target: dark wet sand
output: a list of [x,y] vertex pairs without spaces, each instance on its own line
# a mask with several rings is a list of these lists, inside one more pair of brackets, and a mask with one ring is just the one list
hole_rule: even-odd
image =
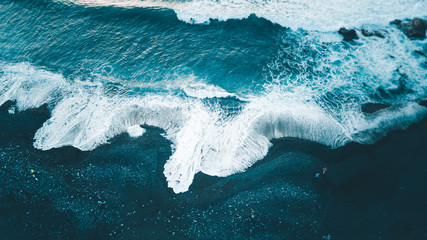
[[[296,139],[276,139],[268,155],[245,172],[222,178],[197,174],[189,192],[176,195],[167,187],[163,173],[163,165],[171,154],[170,143],[162,137],[160,129],[149,128],[142,138],[133,139],[124,134],[116,137],[108,144],[90,152],[84,152],[68,147],[43,152],[32,148],[32,139],[35,132],[50,115],[45,107],[9,115],[8,103],[0,107],[0,124],[3,128],[0,134],[1,161],[0,170],[0,234],[3,239],[109,239],[220,239],[325,239],[329,235],[331,239],[427,239],[427,209],[425,205],[427,194],[427,146],[425,140],[427,136],[427,121],[416,124],[404,131],[395,131],[374,145],[351,144],[333,151],[321,145]],[[329,170],[318,178],[313,176],[326,166]],[[98,198],[106,201],[106,205],[98,206]],[[256,213],[254,219],[249,216],[252,210]]]

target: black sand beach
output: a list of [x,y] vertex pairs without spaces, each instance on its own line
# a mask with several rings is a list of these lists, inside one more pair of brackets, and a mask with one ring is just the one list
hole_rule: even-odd
[[[173,237],[177,239],[234,239],[239,238],[262,239],[423,239],[427,237],[427,212],[425,207],[427,174],[426,159],[427,150],[424,139],[427,135],[427,121],[416,124],[404,131],[394,131],[375,145],[359,145],[354,143],[332,150],[318,144],[294,139],[276,140],[267,157],[243,173],[221,178],[198,174],[188,193],[176,194],[168,189],[162,172],[164,163],[171,153],[170,143],[161,136],[161,130],[151,127],[142,138],[133,139],[124,134],[116,137],[108,144],[90,152],[84,152],[68,147],[42,152],[31,147],[33,133],[49,114],[45,107],[11,115],[6,112],[11,103],[0,107],[0,126],[9,126],[2,131],[1,142],[3,165],[0,172],[3,183],[1,187],[0,230],[3,239],[98,239],[111,237],[117,239],[163,239]],[[322,167],[327,167],[327,172],[316,179],[315,172],[321,172]],[[106,202],[100,205],[98,199]],[[249,216],[253,210],[255,216]]]

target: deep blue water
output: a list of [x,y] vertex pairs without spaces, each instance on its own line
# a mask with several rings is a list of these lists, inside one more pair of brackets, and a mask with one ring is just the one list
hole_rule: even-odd
[[262,79],[263,68],[274,54],[275,44],[280,27],[268,21],[254,17],[241,21],[220,22],[209,25],[191,25],[178,20],[172,10],[162,9],[146,9],[142,8],[128,9],[109,7],[87,8],[83,6],[70,6],[49,1],[6,1],[2,6],[2,60],[9,62],[30,62],[36,66],[60,73],[69,78],[80,77],[86,79],[98,74],[104,77],[115,77],[124,82],[155,82],[163,80],[171,75],[182,74],[193,74],[209,83],[213,82],[227,89],[236,91],[243,86],[254,87],[254,83]]
[[[427,6],[424,1],[398,1],[387,4],[365,0],[358,4],[340,3],[326,9],[323,0],[295,2],[173,1],[151,2],[134,0],[120,1],[55,1],[49,0],[15,1],[0,1],[0,231],[4,239],[351,239],[425,239],[427,218],[425,182],[427,174],[425,140],[427,130],[425,101],[427,88],[426,40],[410,38],[389,22],[395,19],[426,17]],[[341,27],[354,27],[360,39],[347,42],[336,31]],[[385,38],[361,35],[362,29],[381,32]],[[328,168],[326,174],[314,177],[324,167]]]

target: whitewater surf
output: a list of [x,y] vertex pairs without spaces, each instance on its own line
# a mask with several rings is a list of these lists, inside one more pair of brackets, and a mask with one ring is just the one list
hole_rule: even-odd
[[[130,142],[153,138],[152,146],[169,145],[170,153],[160,167],[167,185],[177,196],[192,189],[200,174],[222,178],[242,173],[271,156],[276,141],[294,139],[336,150],[351,144],[371,146],[395,130],[404,130],[426,118],[427,110],[421,102],[427,98],[426,39],[409,37],[392,20],[427,17],[427,3],[413,0],[380,2],[367,0],[355,3],[346,1],[250,1],[241,0],[148,1],[130,0],[124,1],[70,0],[0,1],[0,104],[11,118],[35,109],[46,109],[48,117],[38,124],[32,134],[32,150],[48,154],[71,147],[90,155],[109,146],[114,147],[116,139],[127,133]],[[345,41],[338,31],[342,27],[355,30],[356,38]],[[313,194],[289,186],[303,200],[315,198]],[[297,155],[307,163],[313,160]],[[290,194],[286,189],[275,194]],[[153,135],[158,130],[162,140]]]

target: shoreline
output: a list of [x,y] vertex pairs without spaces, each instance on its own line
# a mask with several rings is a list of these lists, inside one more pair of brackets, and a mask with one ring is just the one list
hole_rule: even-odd
[[[319,144],[298,139],[282,139],[274,140],[267,156],[242,173],[238,173],[222,178],[197,173],[188,193],[176,194],[168,188],[163,172],[164,164],[171,154],[170,143],[161,136],[162,130],[148,127],[146,133],[140,138],[131,138],[125,133],[112,138],[110,142],[88,153],[69,147],[43,151],[32,148],[32,136],[38,128],[37,123],[43,123],[50,114],[46,107],[17,113],[13,116],[7,113],[10,102],[1,106],[0,119],[3,125],[13,123],[13,129],[2,133],[2,148],[9,146],[6,163],[8,171],[0,171],[7,178],[12,178],[18,181],[7,180],[2,187],[5,195],[0,199],[7,206],[26,209],[42,204],[44,210],[34,215],[34,221],[44,229],[50,229],[52,239],[59,234],[48,225],[56,226],[52,221],[64,224],[55,217],[65,213],[64,218],[79,222],[95,221],[82,229],[71,224],[66,231],[70,237],[74,234],[102,237],[97,231],[103,223],[107,229],[113,229],[116,223],[77,212],[88,208],[107,218],[115,219],[114,214],[119,214],[117,221],[128,221],[134,225],[131,236],[138,236],[147,227],[157,221],[154,212],[160,211],[160,225],[167,224],[153,231],[153,236],[168,236],[176,227],[186,229],[192,226],[205,234],[199,236],[212,237],[222,229],[235,228],[235,232],[223,236],[238,236],[267,237],[275,239],[279,236],[310,238],[319,238],[330,235],[334,239],[376,239],[380,238],[391,239],[408,236],[418,240],[427,234],[420,223],[427,218],[422,201],[427,195],[424,185],[427,180],[427,163],[423,160],[427,154],[423,141],[427,135],[427,118],[407,129],[392,131],[384,138],[372,145],[349,144],[337,149],[331,149]],[[25,210],[13,211],[3,207],[1,215],[19,219],[25,216]],[[95,202],[96,194],[101,194],[108,204],[106,210],[99,210]],[[26,174],[29,168],[37,170],[37,177],[45,187]],[[64,212],[57,208],[65,203],[77,206],[70,212]],[[6,231],[9,225],[24,224],[4,219],[1,232]],[[176,232],[177,239],[186,239],[196,233]],[[313,175],[325,166],[329,170],[318,179]],[[249,221],[244,217],[253,210],[256,214],[256,221]],[[141,212],[131,218],[122,214],[134,211]],[[29,195],[20,196],[17,190],[25,188]],[[182,216],[170,224],[166,221],[172,216]],[[82,191],[86,193],[78,199],[70,197]],[[119,206],[122,200],[128,204],[122,210]],[[366,228],[366,222],[371,228],[360,233],[359,228]],[[31,228],[20,226],[33,234],[38,235]],[[12,156],[15,144],[20,153]],[[214,223],[214,227],[206,228],[207,222]],[[14,157],[19,157],[21,161],[14,161]],[[235,215],[244,216],[235,220]],[[140,207],[151,204],[149,208]]]

